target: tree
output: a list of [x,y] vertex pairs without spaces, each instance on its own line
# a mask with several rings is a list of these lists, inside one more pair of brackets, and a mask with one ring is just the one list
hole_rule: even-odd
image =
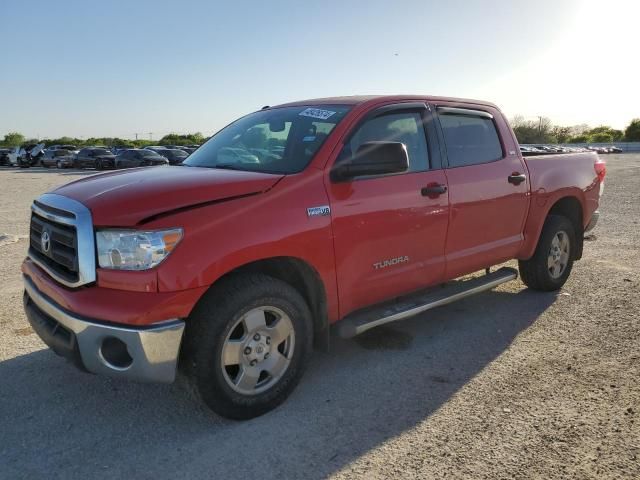
[[10,132],[5,135],[2,143],[6,146],[15,147],[23,145],[25,141],[25,136],[17,132]]
[[552,135],[556,137],[558,143],[566,143],[572,135],[572,128],[568,127],[554,126],[552,130]]
[[630,124],[626,127],[625,132],[625,139],[628,141],[640,141],[640,117],[632,120]]
[[199,144],[203,143],[204,139],[201,133],[197,131],[197,133],[181,135],[179,134],[170,134],[166,135],[160,139],[158,143],[161,145],[178,145]]
[[[594,142],[607,142],[618,141],[623,138],[623,132],[619,130],[614,129],[608,126],[601,125],[590,130],[586,133],[592,137]],[[611,138],[607,140],[601,140],[606,138]],[[598,137],[600,140],[596,140]]]
[[609,143],[613,141],[613,137],[611,133],[607,132],[599,132],[592,135],[591,136],[591,141],[597,143]]
[[585,134],[580,134],[582,135],[577,135],[569,139],[569,143],[587,143],[591,140],[589,136]]
[[538,120],[526,120],[521,116],[517,116],[512,119],[511,124],[519,143],[524,144],[551,143],[555,143],[557,139],[553,132],[553,127],[550,119],[543,117],[539,117]]

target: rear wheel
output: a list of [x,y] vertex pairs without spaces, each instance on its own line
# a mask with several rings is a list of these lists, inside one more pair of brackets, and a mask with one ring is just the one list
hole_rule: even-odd
[[277,279],[260,274],[233,277],[208,292],[195,309],[187,323],[187,360],[192,366],[191,372],[204,402],[217,413],[225,417],[237,419],[247,419],[261,415],[275,408],[287,398],[294,389],[302,375],[308,362],[312,347],[312,323],[310,311],[302,296],[291,286]]
[[571,221],[564,216],[550,215],[546,220],[534,254],[529,260],[519,261],[519,269],[522,280],[530,288],[543,291],[552,291],[560,289],[567,280],[571,272],[577,246],[575,229]]

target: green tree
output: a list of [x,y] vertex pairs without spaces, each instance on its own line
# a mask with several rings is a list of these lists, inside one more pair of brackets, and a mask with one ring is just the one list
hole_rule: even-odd
[[570,139],[572,132],[572,128],[568,127],[554,126],[551,131],[552,135],[556,138],[558,143],[566,143]]
[[4,140],[2,142],[5,146],[9,146],[14,147],[23,145],[25,141],[25,136],[17,132],[9,132],[4,136]]
[[541,117],[537,120],[526,120],[521,116],[516,116],[510,121],[519,143],[524,144],[551,143],[555,143],[557,139],[553,132],[553,127],[549,118]]
[[630,124],[626,127],[625,132],[625,139],[628,141],[640,141],[640,117],[632,120]]
[[612,142],[613,140],[613,136],[611,133],[607,132],[599,132],[594,134],[590,137],[592,142],[599,143],[605,143]]
[[580,134],[582,135],[577,135],[569,139],[569,143],[586,143],[590,142],[590,138],[589,136],[585,134]]
[[621,130],[615,129],[613,129],[610,131],[613,137],[613,141],[615,142],[622,141],[624,138],[624,132]]
[[161,145],[177,145],[202,144],[205,140],[200,132],[195,133],[182,135],[178,134],[170,134],[166,135],[160,139],[158,143]]
[[[590,131],[585,132],[592,137],[593,137],[593,141],[600,142],[604,142],[619,141],[623,138],[624,134],[621,130],[617,130],[605,125],[602,125],[589,130]],[[594,138],[607,138],[611,136],[611,140],[597,140]]]

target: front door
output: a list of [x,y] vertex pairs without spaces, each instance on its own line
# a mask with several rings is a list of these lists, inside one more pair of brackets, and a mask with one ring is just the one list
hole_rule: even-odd
[[[386,141],[403,142],[408,152],[409,170],[405,173],[372,177],[362,177],[343,182],[335,182],[327,178],[327,189],[330,199],[341,316],[363,307],[423,288],[442,280],[444,273],[444,252],[448,219],[448,199],[445,175],[439,164],[439,153],[427,143],[425,131],[436,130],[425,105],[409,107],[400,105],[396,108],[385,107],[369,115],[346,138],[338,160],[354,153],[363,142]],[[436,187],[434,193],[427,192],[426,187]]]

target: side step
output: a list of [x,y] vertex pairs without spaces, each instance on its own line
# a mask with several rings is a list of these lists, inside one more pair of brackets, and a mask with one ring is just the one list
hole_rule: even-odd
[[343,338],[351,338],[372,328],[388,323],[408,318],[439,306],[445,305],[481,292],[492,289],[501,284],[516,279],[518,275],[517,269],[504,267],[492,273],[465,281],[460,281],[443,287],[398,298],[380,305],[363,309],[349,315],[337,323],[338,335]]

